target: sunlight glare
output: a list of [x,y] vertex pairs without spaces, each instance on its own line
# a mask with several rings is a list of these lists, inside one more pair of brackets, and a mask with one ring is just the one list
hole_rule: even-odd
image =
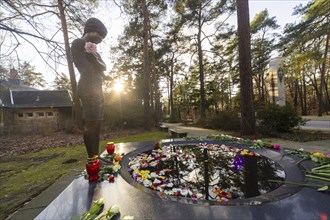
[[117,80],[115,83],[114,88],[115,92],[119,93],[123,91],[123,87],[124,87],[123,83],[121,81]]

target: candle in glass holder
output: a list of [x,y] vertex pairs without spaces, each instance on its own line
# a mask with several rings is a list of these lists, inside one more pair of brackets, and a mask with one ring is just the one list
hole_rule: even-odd
[[94,160],[96,161],[91,161],[86,164],[86,170],[88,175],[89,181],[89,182],[93,182],[98,180],[99,178],[99,176],[100,164],[98,159]]
[[114,142],[108,142],[107,145],[106,149],[107,149],[108,154],[111,155],[114,153],[115,149],[115,147]]

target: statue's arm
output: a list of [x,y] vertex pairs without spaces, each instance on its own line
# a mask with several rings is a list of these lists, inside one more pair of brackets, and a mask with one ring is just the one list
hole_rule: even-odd
[[93,67],[92,63],[90,63],[86,56],[85,51],[85,40],[81,39],[77,39],[73,41],[71,47],[71,53],[73,61],[80,73],[85,72],[91,72],[93,71]]

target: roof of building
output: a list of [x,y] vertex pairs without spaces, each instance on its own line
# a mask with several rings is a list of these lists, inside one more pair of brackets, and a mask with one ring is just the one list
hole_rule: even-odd
[[1,91],[0,98],[4,107],[19,108],[32,108],[55,107],[72,107],[72,101],[71,94],[66,90],[61,91],[57,90],[36,90],[32,91],[12,90],[7,90],[5,91]]

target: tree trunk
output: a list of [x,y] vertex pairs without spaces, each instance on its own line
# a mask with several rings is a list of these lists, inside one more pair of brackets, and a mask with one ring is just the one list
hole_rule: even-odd
[[251,56],[250,28],[249,21],[249,13],[248,0],[236,0],[237,6],[237,14],[239,45],[239,59],[240,81],[240,98],[241,120],[241,135],[250,135],[255,133],[255,119],[253,101],[253,90],[252,79]]
[[303,83],[302,88],[303,86],[303,92],[302,97],[303,103],[302,110],[303,108],[302,115],[307,115],[307,88],[306,83],[305,74],[303,74]]
[[154,100],[153,98],[155,105],[154,103],[155,120],[156,126],[161,120],[161,105],[160,101],[159,82],[159,75],[157,71],[156,64],[156,59],[154,51],[152,35],[151,36],[150,22],[149,20],[149,35],[151,51],[152,68],[152,72],[153,78],[152,76],[153,82],[153,88]]
[[82,127],[82,112],[79,100],[77,94],[77,84],[75,75],[74,70],[73,62],[71,56],[71,51],[69,41],[67,26],[64,10],[63,4],[63,0],[58,0],[58,6],[60,14],[61,23],[65,46],[68,69],[69,72],[72,91],[73,105],[73,115],[74,123],[77,127],[81,129]]
[[172,94],[171,79],[171,73],[168,66],[170,65],[166,65],[166,71],[168,74],[168,84],[167,89],[168,95],[167,93],[168,97],[167,110],[166,114],[169,115],[171,114],[171,94],[172,96],[171,92]]
[[326,112],[327,116],[328,114],[330,101],[329,90],[326,78],[324,83],[325,87],[325,97],[326,95],[325,100],[325,104],[324,108]]
[[144,80],[144,89],[143,93],[144,101],[144,129],[149,131],[151,127],[150,122],[150,68],[149,61],[148,40],[148,33],[149,33],[148,29],[149,17],[147,9],[146,0],[142,0],[141,2],[142,6],[143,20],[143,48],[144,68],[144,76],[143,74]]
[[262,92],[261,97],[261,101],[263,108],[266,104],[265,95],[266,94],[265,81],[264,71],[265,72],[264,70],[261,77],[261,92]]
[[173,95],[174,73],[174,53],[173,56],[171,60],[170,73],[170,119],[171,123],[173,121],[175,117],[174,112],[174,108]]
[[329,36],[330,34],[328,32],[326,39],[326,43],[325,47],[324,56],[322,63],[321,73],[320,80],[320,93],[318,99],[319,104],[318,109],[318,116],[321,117],[323,112],[323,93],[324,81],[326,69],[326,65],[328,49],[329,45]]
[[294,108],[297,113],[298,107],[298,98],[299,88],[299,84],[298,79],[295,79],[294,86]]
[[301,113],[303,116],[303,95],[301,94],[303,94],[302,90],[304,89],[301,87],[304,87],[300,84],[302,84],[301,82],[298,86],[298,91],[299,95],[298,95],[300,103],[301,109]]
[[199,13],[199,18],[198,23],[199,21],[198,28],[197,42],[198,50],[199,69],[200,76],[199,74],[200,86],[200,95],[201,99],[200,106],[200,120],[203,124],[205,122],[206,116],[206,112],[205,114],[206,109],[205,104],[205,95],[204,80],[203,55],[201,38],[202,28],[202,23],[201,19],[202,19],[201,13],[202,7],[200,2]]
[[232,111],[233,108],[232,103],[232,89],[231,91],[232,85],[231,78],[229,77],[228,89],[229,101],[229,106],[228,110],[231,111]]

